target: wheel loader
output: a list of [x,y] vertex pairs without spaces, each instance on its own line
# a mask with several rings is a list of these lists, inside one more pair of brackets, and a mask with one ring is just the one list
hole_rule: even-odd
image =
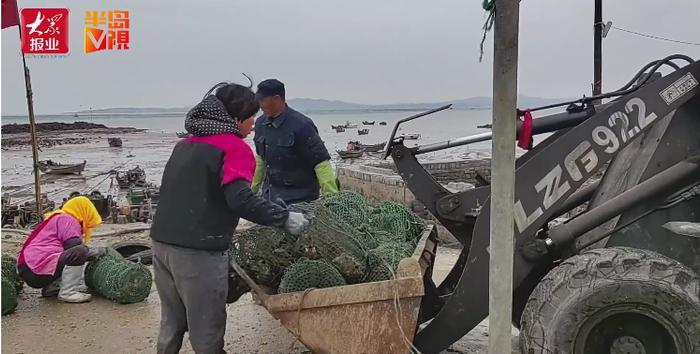
[[[673,55],[647,64],[624,86],[613,92],[512,113],[515,120],[549,108],[566,107],[564,112],[518,121],[519,145],[531,148],[516,160],[514,214],[513,325],[519,328],[522,353],[623,354],[700,354],[700,190],[700,62],[683,55]],[[437,232],[433,224],[427,226],[413,255],[402,260],[391,280],[277,294],[257,283],[232,259],[229,285],[236,297],[252,288],[260,304],[313,353],[384,354],[441,353],[488,317],[490,187],[486,178],[475,188],[456,193],[448,191],[419,163],[418,155],[492,139],[491,132],[431,144],[407,147],[402,136],[396,136],[401,124],[447,109],[449,105],[401,119],[394,127],[385,150],[416,199],[461,243],[462,251],[445,280],[435,285],[432,274],[437,248]]]
[[[522,353],[700,354],[700,201],[700,62],[683,55],[673,55],[647,64],[625,85],[614,92],[512,113],[514,121],[525,113],[565,107],[564,112],[531,119],[531,135],[543,135],[542,140],[517,159],[514,211],[513,325],[519,328]],[[408,189],[461,244],[462,252],[446,279],[437,285],[427,276],[413,349],[425,353],[439,353],[465,335],[488,316],[490,187],[488,183],[463,192],[451,193],[421,166],[418,155],[492,139],[489,132],[432,144],[407,147],[396,133],[401,124],[450,107],[446,106],[398,121],[384,153],[392,158]],[[525,123],[517,121],[519,135]]]

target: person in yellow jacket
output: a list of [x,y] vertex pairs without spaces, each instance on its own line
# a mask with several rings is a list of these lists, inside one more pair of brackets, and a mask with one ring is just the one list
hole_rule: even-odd
[[322,194],[334,193],[339,191],[328,151],[318,133],[318,129],[310,118],[288,106],[286,102],[284,84],[276,79],[269,79],[259,83],[256,95],[264,114],[255,121],[255,132],[256,168],[252,185],[253,190],[261,192],[262,196],[271,201],[283,201],[286,205],[315,200]]

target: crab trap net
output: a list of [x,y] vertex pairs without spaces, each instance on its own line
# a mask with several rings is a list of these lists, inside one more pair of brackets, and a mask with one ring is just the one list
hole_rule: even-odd
[[301,235],[295,237],[275,227],[255,226],[236,234],[230,252],[231,256],[256,282],[280,293],[300,291],[311,288],[320,288],[392,279],[401,259],[411,256],[426,225],[424,221],[402,205],[390,201],[371,206],[362,195],[349,191],[342,191],[309,203],[290,205],[290,210],[303,212],[311,223]]

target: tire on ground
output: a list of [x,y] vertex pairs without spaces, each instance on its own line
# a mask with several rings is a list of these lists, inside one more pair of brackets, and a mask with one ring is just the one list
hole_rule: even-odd
[[[547,274],[538,285],[529,298],[521,318],[520,346],[523,353],[531,354],[546,353],[674,353],[683,354],[700,353],[700,277],[691,270],[674,260],[651,251],[622,247],[592,250],[566,260]],[[669,345],[678,347],[674,352]]]

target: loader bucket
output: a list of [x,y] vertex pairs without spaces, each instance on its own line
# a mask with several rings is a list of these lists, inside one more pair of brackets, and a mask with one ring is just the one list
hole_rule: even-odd
[[424,232],[413,255],[402,260],[398,267],[395,279],[391,280],[318,289],[311,289],[301,292],[271,295],[252,281],[242,269],[234,264],[235,269],[251,286],[262,304],[272,316],[279,320],[295,337],[314,353],[410,353],[417,327],[421,300],[424,293],[424,277],[431,277],[437,243],[435,227],[431,224]]

